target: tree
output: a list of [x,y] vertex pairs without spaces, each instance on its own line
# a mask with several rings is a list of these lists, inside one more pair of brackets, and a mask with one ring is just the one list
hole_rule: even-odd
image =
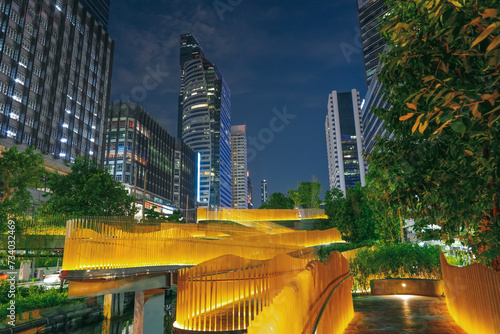
[[353,188],[347,189],[345,197],[340,189],[333,189],[330,191],[326,191],[325,198],[325,214],[328,215],[331,225],[339,230],[344,240],[354,243],[359,243],[370,240],[377,240],[379,236],[375,234],[376,224],[373,216],[373,212],[370,206],[366,193],[369,188],[361,187],[359,183]]
[[293,201],[294,207],[294,208],[298,208],[300,205],[300,195],[298,190],[296,189],[292,189],[288,191],[288,197]]
[[41,183],[41,179],[46,175],[42,156],[35,153],[34,147],[28,147],[25,152],[19,152],[15,146],[2,153],[0,157],[0,194],[1,198],[0,215],[0,232],[4,230],[8,217],[15,215],[21,215],[29,208],[33,205],[33,199],[28,189],[35,188]]
[[148,220],[157,220],[165,222],[169,221],[170,222],[179,222],[183,219],[182,214],[180,210],[176,210],[171,214],[167,216],[155,210],[158,207],[154,206],[152,208],[146,209],[144,211],[145,219]]
[[79,157],[75,161],[71,166],[71,173],[67,175],[62,175],[55,173],[51,174],[47,183],[50,189],[50,197],[46,205],[46,210],[50,212],[61,213],[72,215],[87,216],[133,216],[136,210],[133,206],[135,198],[129,195],[123,184],[114,180],[112,176],[104,169],[97,167],[95,163],[85,158]]
[[292,209],[294,208],[294,204],[291,198],[290,198],[286,196],[282,193],[273,193],[270,197],[269,201],[268,201],[260,206],[259,209]]
[[168,219],[166,220],[173,222],[179,222],[183,220],[182,214],[180,210],[176,210],[166,218]]
[[378,237],[379,241],[384,244],[389,245],[393,244],[398,241],[403,242],[403,221],[401,213],[401,207],[400,202],[392,203],[385,190],[386,185],[378,182],[373,182],[373,178],[376,178],[376,170],[372,168],[366,180],[367,184],[364,188],[367,202],[372,212],[372,216],[375,223],[375,233]]
[[499,92],[500,72],[500,32],[499,4],[497,0],[470,1],[457,0],[407,1],[389,0],[386,4],[390,10],[383,23],[382,32],[390,49],[381,58],[383,66],[378,78],[386,88],[385,93],[391,108],[374,110],[375,114],[384,120],[389,132],[393,132],[394,138],[378,140],[369,160],[373,180],[379,184],[389,209],[397,206],[402,216],[415,219],[417,227],[423,231],[430,223],[441,227],[441,238],[450,243],[457,237],[472,247],[479,261],[500,270],[499,180],[500,150],[499,122],[500,114]]
[[309,182],[298,182],[298,193],[299,201],[300,205],[304,208],[319,208],[321,202],[320,198],[321,190],[321,184],[315,180],[313,176],[313,181]]

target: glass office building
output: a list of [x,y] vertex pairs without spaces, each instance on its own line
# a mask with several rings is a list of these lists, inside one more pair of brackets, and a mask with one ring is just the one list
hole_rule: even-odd
[[182,75],[181,80],[181,89],[179,99],[179,132],[182,138],[195,152],[199,156],[198,169],[197,200],[199,206],[210,207],[231,207],[232,203],[231,160],[231,94],[229,88],[217,67],[204,57],[201,47],[192,34],[181,35],[181,44],[180,51]]
[[110,6],[110,0],[80,0],[83,6],[88,10],[91,15],[101,23],[105,31],[108,31],[108,26]]
[[85,156],[102,165],[104,153],[102,149],[104,126],[110,91],[111,75],[114,43],[104,29],[100,21],[90,14],[80,2],[75,0],[61,1],[43,0],[45,1],[2,1],[0,5],[2,34],[0,40],[0,145],[4,147],[18,146],[21,148],[34,145],[38,152],[45,154],[45,164],[54,169],[68,171],[64,163],[71,162],[78,156]]
[[[162,213],[169,214],[182,205],[186,208],[186,201],[181,202],[181,198],[194,197],[195,159],[194,152],[182,142],[176,143],[176,139],[167,132],[164,127],[139,105],[129,102],[117,102],[111,104],[107,126],[105,153],[106,162],[105,166],[117,181],[123,182],[130,191],[141,202],[145,193],[145,208],[148,209],[156,206],[156,210]],[[178,150],[179,164],[176,169],[175,159]],[[177,189],[178,198],[173,195]]]

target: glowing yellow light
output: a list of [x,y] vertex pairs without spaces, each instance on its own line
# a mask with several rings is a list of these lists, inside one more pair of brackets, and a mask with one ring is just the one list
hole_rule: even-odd
[[399,297],[401,299],[405,300],[405,301],[410,299],[414,297],[415,296],[409,295],[397,295],[397,297]]
[[190,107],[191,110],[194,109],[205,107],[209,106],[207,105],[209,104],[197,104],[199,105],[194,105]]

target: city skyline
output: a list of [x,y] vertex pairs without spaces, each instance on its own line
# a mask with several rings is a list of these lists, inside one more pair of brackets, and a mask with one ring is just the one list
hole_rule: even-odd
[[[328,186],[328,172],[325,152],[326,148],[323,131],[325,109],[326,95],[333,90],[345,91],[356,87],[362,99],[366,90],[356,3],[349,1],[334,3],[323,1],[292,3],[279,2],[271,4],[262,1],[253,3],[244,2],[220,15],[210,2],[205,4],[175,1],[171,3],[152,6],[146,1],[142,9],[133,4],[111,2],[109,31],[116,42],[116,52],[121,57],[115,57],[111,100],[121,99],[125,96],[140,103],[174,135],[177,128],[177,103],[180,80],[178,45],[178,34],[190,32],[198,37],[211,61],[218,65],[232,91],[232,123],[248,125],[249,167],[255,180],[269,179],[273,181],[273,192],[284,192],[295,187],[297,181],[310,179],[312,175],[317,175],[325,190]],[[293,147],[301,151],[296,156],[282,147]],[[296,27],[291,23],[297,20],[305,22],[304,27]],[[355,49],[352,53],[345,51],[345,44]],[[338,16],[325,15],[329,11],[339,12]],[[253,12],[259,20],[247,20]]]

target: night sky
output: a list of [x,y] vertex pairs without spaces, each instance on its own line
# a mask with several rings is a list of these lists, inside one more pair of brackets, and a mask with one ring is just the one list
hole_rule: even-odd
[[[254,189],[254,205],[260,206],[260,181],[267,178],[269,192],[283,192],[296,187],[298,181],[310,181],[314,174],[322,184],[322,193],[329,188],[324,122],[327,111],[328,94],[333,90],[348,91],[354,88],[359,90],[362,100],[366,90],[359,35],[359,27],[355,0],[319,0],[315,1],[283,0],[165,0],[138,0],[120,1],[114,0],[111,4],[109,32],[115,43],[111,100],[130,100],[140,104],[175,136],[177,127],[177,102],[180,84],[179,51],[179,34],[192,32],[204,47],[206,58],[218,66],[232,91],[232,125],[247,124],[247,137],[257,138],[249,141],[249,170]],[[283,121],[274,119],[277,113],[283,115],[284,111],[290,116]],[[219,5],[218,12],[214,5]]]

